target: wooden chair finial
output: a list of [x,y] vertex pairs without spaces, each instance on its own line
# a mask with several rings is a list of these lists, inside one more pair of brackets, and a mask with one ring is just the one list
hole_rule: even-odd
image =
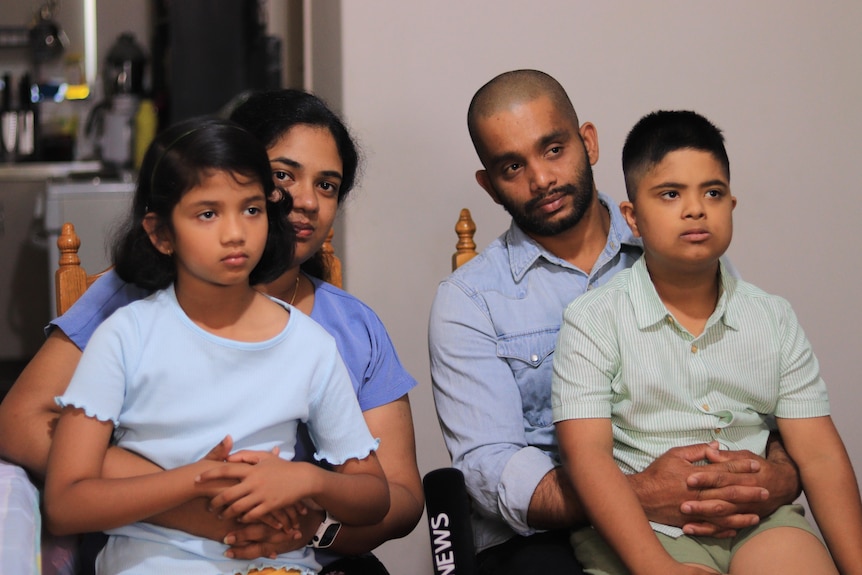
[[62,315],[86,290],[88,286],[88,280],[86,272],[82,267],[77,253],[81,243],[73,225],[67,222],[63,224],[60,235],[56,241],[60,252],[59,267],[55,273],[55,280],[56,288],[55,293],[57,314]]
[[469,209],[463,208],[460,213],[459,218],[455,226],[455,230],[458,237],[458,241],[456,245],[456,251],[452,257],[452,269],[453,271],[477,255],[474,237],[476,230],[476,225],[471,216]]
[[323,258],[324,268],[324,280],[337,287],[342,288],[343,286],[342,267],[340,259],[336,256],[332,242],[334,230],[330,229],[326,239],[320,250]]
[[80,266],[80,260],[77,254],[81,244],[81,240],[77,235],[73,224],[67,222],[62,225],[61,232],[58,238],[57,243],[60,252],[59,263],[60,267],[69,266]]

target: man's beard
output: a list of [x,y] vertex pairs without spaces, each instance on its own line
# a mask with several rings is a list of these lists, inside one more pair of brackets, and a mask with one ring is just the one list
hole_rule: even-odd
[[[523,205],[517,205],[504,196],[498,194],[498,198],[505,209],[512,217],[516,224],[527,234],[543,237],[552,237],[573,228],[579,223],[591,205],[594,185],[593,174],[588,160],[586,166],[578,176],[576,182],[558,186],[539,196],[531,199]],[[564,218],[554,221],[550,220],[536,207],[548,197],[557,194],[572,197],[571,211]]]

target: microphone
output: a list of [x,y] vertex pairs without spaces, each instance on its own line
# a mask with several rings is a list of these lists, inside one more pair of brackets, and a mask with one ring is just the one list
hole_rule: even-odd
[[434,571],[434,575],[473,575],[477,573],[475,558],[475,551],[470,514],[470,502],[466,489],[463,474],[456,468],[440,468],[425,474],[423,481]]

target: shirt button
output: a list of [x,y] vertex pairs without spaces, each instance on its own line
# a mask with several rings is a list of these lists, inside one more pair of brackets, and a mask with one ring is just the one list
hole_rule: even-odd
[[715,431],[716,434],[720,434],[722,430],[720,428],[716,428]]
[[694,343],[691,347],[691,352],[693,353],[697,353],[698,349],[697,345],[694,345]]
[[533,354],[532,356],[531,354],[531,360],[532,362],[536,362],[539,360],[539,356],[537,354]]
[[704,403],[702,406],[703,410],[705,411],[709,411],[709,409],[710,409],[708,404]]

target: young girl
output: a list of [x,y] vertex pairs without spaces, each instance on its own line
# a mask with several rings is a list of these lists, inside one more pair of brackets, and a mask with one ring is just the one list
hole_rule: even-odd
[[[346,523],[363,524],[379,522],[389,508],[388,488],[374,452],[377,444],[365,426],[346,370],[330,335],[293,307],[258,293],[251,285],[274,280],[290,266],[293,249],[292,232],[284,225],[290,197],[273,189],[269,160],[255,137],[232,123],[219,120],[193,120],[167,130],[156,139],[145,157],[129,223],[115,258],[116,274],[135,285],[159,291],[114,313],[93,335],[65,395],[57,399],[62,408],[48,462],[45,501],[49,527],[58,533],[110,530],[111,539],[98,560],[99,573],[239,573],[268,568],[289,573],[315,573],[319,567],[308,547],[272,558],[249,561],[224,557],[227,545],[145,523],[141,520],[205,495],[222,514],[248,522],[263,520],[286,530],[286,519],[302,512],[301,499],[310,498]],[[147,458],[166,470],[128,479],[102,479],[102,463],[111,442]],[[304,462],[291,462],[298,421],[306,421],[319,458],[333,464],[335,472]],[[244,463],[222,462],[234,443]],[[288,516],[278,510],[295,506]]]

